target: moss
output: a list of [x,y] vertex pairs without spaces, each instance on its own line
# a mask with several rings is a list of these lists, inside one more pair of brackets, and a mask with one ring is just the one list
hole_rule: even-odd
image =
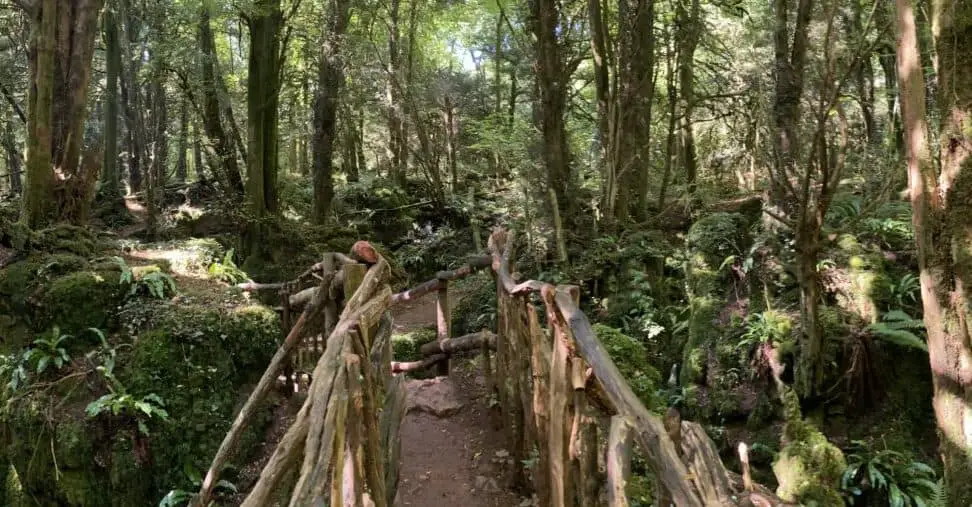
[[798,501],[803,505],[831,506],[844,504],[838,489],[840,478],[846,466],[846,461],[840,449],[835,446],[815,427],[803,419],[797,395],[792,389],[785,387],[781,393],[785,421],[783,436],[783,447],[773,465],[773,470],[779,482],[777,493],[784,501]]
[[711,266],[719,266],[725,258],[731,255],[738,255],[743,251],[743,247],[746,240],[746,228],[748,221],[744,215],[737,213],[718,212],[704,217],[695,222],[689,230],[686,239],[686,245],[693,251],[698,252],[705,256],[705,261]]
[[89,327],[105,328],[124,298],[124,288],[119,282],[120,271],[107,269],[98,271],[89,270],[72,273],[54,280],[46,287],[42,300],[43,317],[40,323],[42,327],[59,326],[64,332],[77,333]]
[[704,381],[705,364],[708,356],[708,349],[722,334],[718,326],[718,316],[723,302],[712,297],[692,297],[690,301],[690,312],[688,332],[688,339],[684,347],[680,375],[682,385]]
[[[496,286],[491,277],[480,275],[474,275],[460,282],[459,294],[464,294],[455,305],[452,311],[452,319],[453,333],[457,336],[478,332],[484,328],[495,329],[496,317]],[[454,291],[450,283],[450,294]]]
[[614,328],[600,324],[594,324],[594,330],[599,340],[617,366],[621,374],[641,401],[649,408],[656,408],[662,405],[657,397],[656,391],[661,383],[661,377],[658,371],[649,364],[647,351],[642,343]]

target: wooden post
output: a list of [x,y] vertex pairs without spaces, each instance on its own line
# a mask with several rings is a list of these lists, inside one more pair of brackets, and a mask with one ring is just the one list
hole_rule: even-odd
[[[437,292],[436,306],[437,340],[440,345],[450,338],[451,316],[448,293],[448,280],[440,280],[440,286]],[[438,363],[437,371],[437,375],[442,376],[448,376],[450,367],[448,359]]]
[[[295,355],[298,368],[302,364],[301,361],[302,356],[301,345],[298,341],[295,349],[286,357],[283,370],[285,378],[286,396],[290,397],[291,395],[299,390],[299,376],[295,375]],[[286,339],[291,327],[291,310],[289,301],[290,295],[288,289],[280,290],[282,306],[281,321],[282,338]]]
[[[494,382],[491,363],[489,340],[485,339],[481,341],[481,348],[483,360],[483,371],[487,395],[492,397],[494,394]],[[485,337],[489,331],[484,328],[480,333]]]
[[625,491],[625,487],[630,475],[631,451],[632,441],[630,421],[622,416],[612,416],[608,439],[606,463],[607,479],[606,491],[607,497],[607,503],[609,507],[629,507]]

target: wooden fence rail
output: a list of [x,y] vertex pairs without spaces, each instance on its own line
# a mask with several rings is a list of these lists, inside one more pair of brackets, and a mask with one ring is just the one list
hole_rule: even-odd
[[[541,506],[564,507],[606,505],[617,507],[629,505],[623,489],[629,478],[632,441],[648,461],[656,478],[656,505],[697,506],[785,505],[769,491],[726,470],[714,445],[699,424],[681,420],[673,409],[665,420],[649,411],[636,396],[596,336],[589,320],[579,308],[580,292],[576,286],[557,286],[533,280],[518,283],[512,275],[513,234],[499,229],[489,239],[490,255],[473,257],[460,269],[438,273],[434,279],[394,295],[388,286],[389,266],[366,242],[357,243],[350,256],[331,254],[295,281],[287,284],[246,284],[245,290],[281,289],[285,324],[292,309],[303,308],[253,394],[244,406],[218,452],[197,497],[196,505],[206,505],[213,487],[247,423],[290,356],[305,337],[314,337],[312,355],[316,360],[306,401],[242,505],[248,507],[264,506],[282,498],[291,506],[391,506],[398,484],[399,426],[406,408],[404,383],[399,373],[433,366],[445,375],[451,354],[466,351],[482,352],[487,388],[498,400],[507,433],[514,483],[523,492],[536,492]],[[497,329],[452,338],[449,283],[489,267],[496,280]],[[411,363],[392,362],[390,306],[436,293],[437,340],[420,348],[425,359]],[[303,287],[310,279],[320,282],[312,287]],[[283,485],[296,472],[296,483]],[[540,309],[547,328],[541,326]]]

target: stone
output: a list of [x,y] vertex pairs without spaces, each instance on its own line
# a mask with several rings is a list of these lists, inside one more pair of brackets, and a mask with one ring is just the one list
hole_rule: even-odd
[[419,410],[443,418],[452,416],[460,410],[464,405],[453,383],[445,377],[419,380],[413,379],[408,380],[406,384],[408,404],[408,411]]

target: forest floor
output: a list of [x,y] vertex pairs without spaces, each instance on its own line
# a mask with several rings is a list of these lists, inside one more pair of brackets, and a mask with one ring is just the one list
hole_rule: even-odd
[[[451,376],[434,379],[408,381],[408,412],[403,421],[400,436],[401,444],[400,478],[395,507],[447,505],[470,507],[509,507],[532,504],[511,491],[508,470],[509,452],[504,448],[505,436],[495,423],[479,366],[475,360],[453,358]],[[396,334],[434,324],[435,298],[427,297],[395,307],[393,313]]]

